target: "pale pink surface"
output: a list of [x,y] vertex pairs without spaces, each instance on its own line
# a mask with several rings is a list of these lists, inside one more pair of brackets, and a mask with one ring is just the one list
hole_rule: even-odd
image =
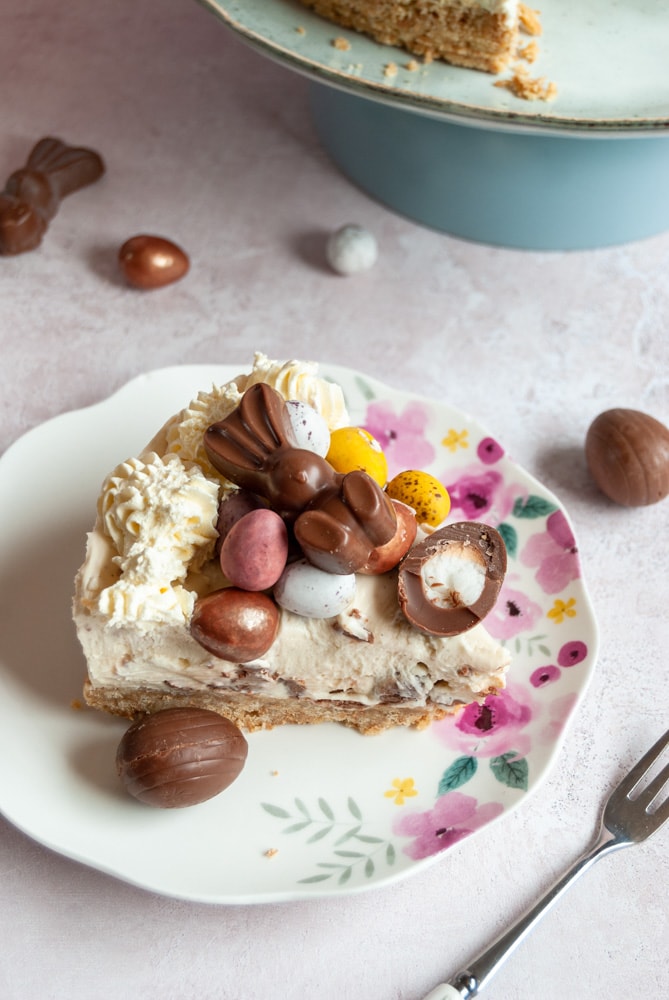
[[[306,997],[416,1000],[491,938],[579,853],[592,832],[603,792],[666,726],[669,555],[657,541],[666,535],[667,505],[627,511],[603,500],[589,479],[581,451],[585,430],[597,413],[617,405],[633,406],[669,423],[669,234],[625,247],[566,254],[523,253],[467,244],[396,217],[352,186],[326,159],[309,118],[306,81],[241,46],[198,4],[184,0],[52,4],[42,0],[3,0],[0,50],[3,125],[0,148],[3,179],[20,166],[34,141],[47,133],[100,150],[108,173],[96,186],[67,198],[38,252],[0,260],[0,451],[45,418],[96,402],[142,371],[183,362],[248,362],[252,350],[344,363],[396,386],[447,401],[476,417],[517,461],[558,493],[570,512],[603,637],[601,662],[552,773],[521,810],[458,845],[428,871],[387,889],[349,898],[222,910],[153,896],[44,850],[3,820],[0,824],[2,882],[0,992],[4,1000],[38,997],[233,1000],[302,1000]],[[665,835],[630,856],[613,857],[566,899],[499,975],[492,989],[508,1000],[616,997],[632,976],[650,997],[669,994],[666,952],[669,867]],[[191,255],[191,273],[180,283],[148,295],[124,287],[114,259],[121,242],[139,232],[154,232],[177,241]],[[324,263],[324,236],[349,220],[364,225],[379,239],[380,258],[371,272],[346,280],[331,274]],[[3,588],[26,587],[36,598],[47,584],[38,554],[32,553],[22,580],[1,576]],[[49,517],[49,491],[45,482],[44,519]]]

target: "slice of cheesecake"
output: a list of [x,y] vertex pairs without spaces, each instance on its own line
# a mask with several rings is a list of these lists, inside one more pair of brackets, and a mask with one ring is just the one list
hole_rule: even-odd
[[520,4],[515,0],[301,0],[305,5],[332,22],[368,35],[383,44],[397,46],[428,59],[442,59],[456,65],[497,73],[505,69],[514,55],[517,44]]
[[[346,425],[349,419],[340,387],[317,376],[316,366],[299,362],[278,363],[256,354],[252,372],[204,393],[162,427],[146,451],[113,469],[101,488],[95,524],[88,537],[86,558],[77,575],[73,609],[75,625],[87,662],[85,701],[96,708],[131,718],[170,707],[189,706],[213,709],[248,731],[281,724],[335,721],[369,734],[397,725],[421,726],[502,689],[510,655],[477,622],[454,634],[434,634],[419,627],[403,611],[398,598],[398,568],[379,574],[355,572],[353,596],[343,609],[329,617],[309,617],[281,607],[275,608],[276,625],[266,649],[240,662],[214,654],[196,638],[192,625],[200,601],[229,587],[218,555],[219,504],[238,489],[212,465],[203,441],[208,429],[236,413],[247,390],[260,382],[273,388],[285,400],[300,400],[319,412],[331,430]],[[253,607],[258,595],[248,594]]]

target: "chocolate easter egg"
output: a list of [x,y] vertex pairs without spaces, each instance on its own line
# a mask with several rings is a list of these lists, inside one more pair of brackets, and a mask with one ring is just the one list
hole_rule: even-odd
[[586,460],[594,480],[605,495],[615,502],[624,506],[641,506],[655,503],[669,495],[669,429],[653,417],[633,409],[613,408],[598,415],[588,429],[585,445]]
[[178,808],[198,804],[220,793],[237,778],[245,763],[248,750],[246,739],[235,725],[213,711],[198,708],[180,707],[157,712],[137,720],[125,733],[118,747],[116,761],[119,776],[129,794],[148,805],[160,808]]

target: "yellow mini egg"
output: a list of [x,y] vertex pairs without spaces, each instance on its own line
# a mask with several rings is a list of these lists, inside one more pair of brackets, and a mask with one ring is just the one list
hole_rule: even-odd
[[449,495],[443,484],[430,474],[419,470],[405,470],[394,477],[388,485],[387,493],[391,498],[402,502],[415,510],[417,521],[435,527],[441,524],[447,516],[450,510],[451,503]]
[[385,455],[376,439],[361,427],[345,427],[333,430],[330,440],[330,446],[326,459],[337,472],[344,474],[357,470],[364,471],[382,487],[387,483],[388,467]]

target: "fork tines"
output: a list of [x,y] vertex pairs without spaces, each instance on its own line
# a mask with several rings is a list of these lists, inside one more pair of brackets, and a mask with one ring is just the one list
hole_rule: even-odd
[[[667,731],[647,752],[623,779],[616,790],[615,794],[634,801],[644,808],[647,813],[652,813],[661,824],[669,817],[669,798],[662,803],[656,802],[665,785],[669,782],[669,763],[666,764],[660,772],[650,778],[650,773],[669,746],[669,731]],[[648,783],[643,785],[644,780],[649,778]]]

